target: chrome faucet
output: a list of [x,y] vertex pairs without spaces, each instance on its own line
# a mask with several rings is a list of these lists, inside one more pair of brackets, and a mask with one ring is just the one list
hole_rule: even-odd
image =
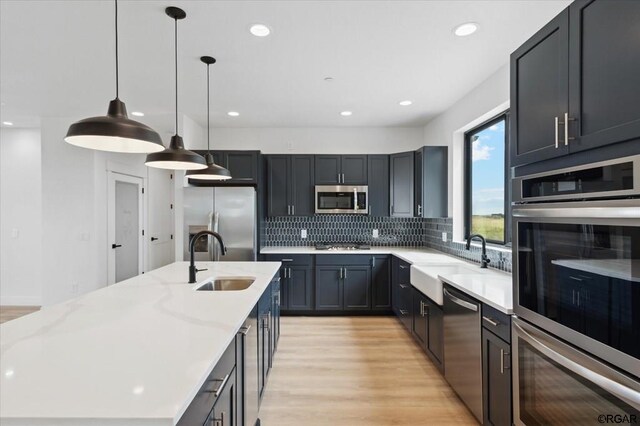
[[198,239],[206,235],[215,237],[218,241],[220,245],[222,255],[226,255],[226,248],[223,241],[222,237],[216,232],[207,230],[203,230],[194,235],[191,239],[189,243],[190,260],[189,273],[189,283],[196,283],[196,276],[197,272],[207,270],[205,269],[200,269],[200,270],[195,267],[194,252],[195,244]]
[[481,239],[482,247],[481,264],[481,268],[487,268],[488,263],[490,263],[490,259],[488,257],[486,253],[486,241],[484,237],[482,235],[478,234],[473,234],[468,237],[466,243],[466,250],[470,250],[471,240],[475,238]]

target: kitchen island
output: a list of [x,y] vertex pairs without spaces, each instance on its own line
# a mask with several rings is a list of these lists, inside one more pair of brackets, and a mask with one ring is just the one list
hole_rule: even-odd
[[[188,262],[177,262],[15,320],[0,326],[0,422],[4,425],[176,425],[237,334],[280,268],[278,262],[198,262],[198,266],[209,269],[199,273],[198,284],[187,284]],[[256,279],[251,286],[242,291],[194,291],[201,283],[217,277],[250,277]]]

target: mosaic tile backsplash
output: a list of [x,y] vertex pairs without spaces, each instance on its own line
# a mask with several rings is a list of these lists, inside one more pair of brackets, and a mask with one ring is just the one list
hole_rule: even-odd
[[[476,246],[471,246],[470,250],[466,250],[464,243],[456,242],[452,241],[453,222],[451,218],[438,218],[436,219],[423,219],[422,227],[423,229],[423,246],[430,248],[473,262],[480,263],[481,252],[481,248]],[[498,251],[487,245],[487,254],[490,260],[489,267],[501,270],[507,272],[511,272],[512,262],[512,256],[511,252]],[[442,233],[447,232],[447,242],[442,242]]]
[[[262,246],[313,246],[319,243],[357,243],[375,246],[427,247],[480,264],[481,248],[473,245],[470,250],[465,250],[465,243],[452,242],[452,230],[453,226],[451,218],[424,219],[417,218],[376,217],[345,215],[318,215],[301,217],[272,217],[264,219],[261,229]],[[511,252],[495,250],[489,246],[486,251],[490,259],[489,267],[511,273],[512,259]],[[379,229],[379,238],[373,238],[371,232],[375,229]],[[442,232],[447,232],[447,242],[442,242]],[[302,229],[307,229],[307,238],[301,238]]]
[[[315,215],[317,216],[293,217],[273,217],[265,219],[263,228],[262,241],[263,246],[313,246],[319,243],[351,243],[368,244],[372,246],[398,246],[421,247],[423,243],[423,234],[422,219],[416,218],[374,217],[349,215]],[[307,239],[300,238],[302,229],[307,229]],[[372,234],[374,228],[379,230],[379,238],[373,238]]]

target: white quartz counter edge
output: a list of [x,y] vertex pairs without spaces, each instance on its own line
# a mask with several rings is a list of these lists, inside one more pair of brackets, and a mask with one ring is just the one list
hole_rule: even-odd
[[[513,314],[512,287],[512,279],[510,274],[493,269],[487,269],[477,276],[473,286],[469,281],[469,276],[459,275],[448,276],[448,275],[439,276],[439,278],[478,300],[491,306],[507,314]],[[366,250],[317,250],[313,247],[297,247],[266,247],[260,250],[260,254],[314,254],[318,255],[329,254],[388,254],[393,255],[409,263],[419,265],[426,265],[430,263],[449,262],[467,265],[471,268],[479,268],[480,265],[431,249],[404,247],[372,247]],[[474,289],[473,287],[481,288],[481,290]]]
[[[206,267],[209,271],[199,273],[199,284],[215,276],[251,276],[256,278],[252,286],[240,292],[194,292],[194,285],[187,284],[187,262],[178,262],[123,282],[50,307],[0,326],[1,361],[0,392],[0,418],[3,425],[30,425],[53,426],[86,424],[115,425],[172,425],[177,423],[281,266],[279,262],[198,262],[199,267]],[[140,390],[140,397],[135,396],[136,388],[131,389],[131,381],[135,377],[146,384]],[[111,352],[102,353],[110,342],[103,339],[110,339],[122,347],[111,345]],[[139,335],[153,330],[155,320],[159,329],[155,335]],[[83,368],[95,368],[84,374],[78,371]],[[123,341],[139,345],[122,345]],[[201,345],[208,335],[210,340]],[[100,351],[94,347],[101,344]]]

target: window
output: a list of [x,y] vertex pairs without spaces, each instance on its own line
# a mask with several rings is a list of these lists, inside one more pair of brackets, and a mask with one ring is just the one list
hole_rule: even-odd
[[465,134],[466,204],[465,209],[465,237],[474,234],[480,234],[490,242],[500,244],[508,243],[508,189],[506,183],[508,174],[507,157],[508,113],[504,113],[499,116],[471,130]]

